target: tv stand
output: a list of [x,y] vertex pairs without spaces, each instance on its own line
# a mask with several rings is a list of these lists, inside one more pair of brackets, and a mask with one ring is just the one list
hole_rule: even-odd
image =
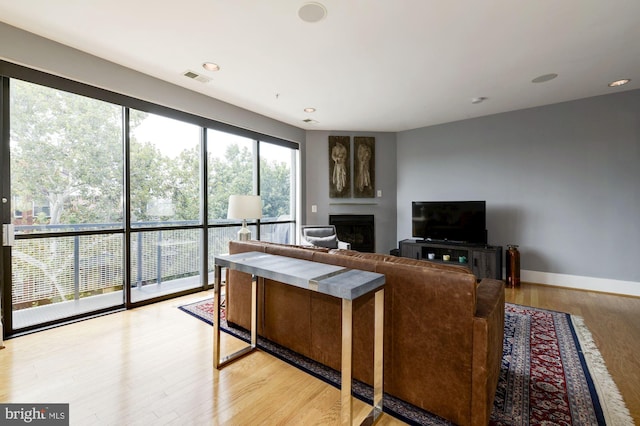
[[[469,267],[478,279],[487,278],[502,279],[502,247],[479,244],[467,244],[463,242],[406,239],[399,242],[399,246],[400,256],[410,258],[435,262],[459,264]],[[442,260],[445,255],[449,255],[449,260]],[[430,252],[434,255],[434,259],[429,259]]]

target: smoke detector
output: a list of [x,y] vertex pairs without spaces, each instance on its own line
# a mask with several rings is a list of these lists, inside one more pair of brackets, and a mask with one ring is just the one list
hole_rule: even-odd
[[187,70],[182,74],[186,77],[197,81],[203,83],[207,83],[211,81],[211,79],[203,75],[202,75],[190,70]]

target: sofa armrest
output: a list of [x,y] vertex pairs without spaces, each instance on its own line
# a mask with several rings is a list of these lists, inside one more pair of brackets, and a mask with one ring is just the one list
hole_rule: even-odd
[[474,320],[473,377],[472,391],[473,395],[471,425],[484,425],[488,424],[499,378],[503,351],[505,295],[504,282],[500,280],[485,278],[478,285],[476,293],[476,314]]

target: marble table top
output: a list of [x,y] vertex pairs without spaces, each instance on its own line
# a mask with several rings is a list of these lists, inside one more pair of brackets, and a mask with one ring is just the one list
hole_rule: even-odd
[[348,300],[353,300],[384,285],[385,279],[383,274],[347,268],[305,260],[259,252],[244,252],[230,255],[217,255],[214,262],[216,265],[266,278]]

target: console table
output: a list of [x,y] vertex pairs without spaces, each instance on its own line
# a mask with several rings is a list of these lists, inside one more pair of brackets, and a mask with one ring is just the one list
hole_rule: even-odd
[[[341,423],[351,425],[353,420],[351,389],[352,385],[353,300],[375,290],[374,357],[374,386],[373,409],[362,423],[373,424],[382,413],[383,381],[383,365],[384,289],[385,277],[381,274],[347,268],[283,256],[273,255],[261,252],[245,252],[229,255],[219,255],[215,257],[213,352],[214,368],[219,369],[256,349],[257,339],[257,280],[269,279],[328,295],[342,299],[342,347],[341,370]],[[221,359],[220,355],[220,290],[222,267],[247,273],[253,275],[252,284],[251,339],[249,345]]]

